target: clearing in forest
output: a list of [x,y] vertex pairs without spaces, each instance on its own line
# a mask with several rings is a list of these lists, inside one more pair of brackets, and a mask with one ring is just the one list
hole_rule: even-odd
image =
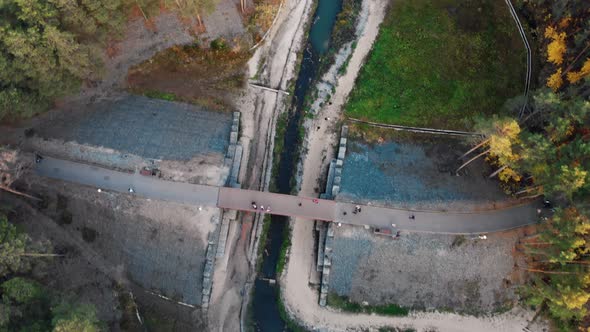
[[403,0],[393,3],[381,28],[380,34],[366,63],[360,73],[346,109],[347,116],[369,120],[394,124],[456,129],[470,128],[474,116],[501,113],[506,99],[522,94],[525,65],[525,51],[506,4],[502,1],[482,0],[457,1],[441,0]]

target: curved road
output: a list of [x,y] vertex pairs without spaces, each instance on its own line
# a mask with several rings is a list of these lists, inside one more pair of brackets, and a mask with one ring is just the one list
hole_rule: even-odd
[[165,181],[154,177],[142,176],[137,173],[128,173],[44,156],[42,161],[34,166],[38,175],[113,191],[127,193],[129,188],[133,188],[134,194],[141,197],[202,206],[207,206],[255,212],[251,203],[255,201],[259,205],[270,206],[270,213],[313,220],[333,221],[348,224],[362,225],[406,231],[454,234],[478,234],[501,231],[536,223],[538,219],[536,211],[540,203],[526,204],[505,209],[470,213],[426,211],[414,211],[361,205],[361,213],[353,214],[354,204],[310,198],[232,188],[220,187]]

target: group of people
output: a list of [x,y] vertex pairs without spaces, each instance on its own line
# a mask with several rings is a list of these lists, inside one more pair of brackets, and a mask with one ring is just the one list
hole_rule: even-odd
[[353,214],[356,214],[361,212],[361,207],[358,205],[356,205],[353,211]]
[[266,208],[262,205],[258,206],[254,201],[251,203],[254,210],[256,210],[260,209],[260,211],[265,212],[269,212],[271,211],[270,206],[267,205]]

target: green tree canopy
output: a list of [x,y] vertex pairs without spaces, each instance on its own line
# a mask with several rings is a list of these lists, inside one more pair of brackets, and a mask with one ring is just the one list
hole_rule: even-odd
[[4,302],[12,301],[16,303],[22,304],[26,304],[32,301],[37,300],[42,298],[44,294],[43,288],[41,285],[34,281],[19,277],[15,277],[3,283],[1,286]]
[[586,211],[582,208],[573,206],[563,209],[558,209],[551,219],[543,224],[538,238],[526,247],[527,254],[532,258],[532,271],[541,273],[533,276],[532,282],[524,288],[524,294],[529,304],[537,306],[545,304],[553,317],[560,321],[562,325],[570,327],[587,315],[586,305],[590,299],[590,271],[588,270],[590,246],[590,219]]
[[21,233],[19,233],[14,225],[10,224],[5,215],[0,215],[0,277],[7,275],[7,274],[21,271],[26,266],[26,262],[23,258],[28,240],[28,235]]
[[95,306],[87,304],[76,304],[69,302],[63,301],[52,310],[53,316],[53,320],[54,332],[96,332],[101,331],[100,321],[97,319]]
[[2,304],[5,315],[0,314],[0,328],[5,327],[9,331],[46,331],[51,328],[47,317],[49,310],[49,300],[48,295],[44,287],[35,281],[22,277],[15,277],[3,283],[0,287],[0,292],[2,295]]
[[[158,12],[160,2],[155,0],[1,0],[0,5],[0,119],[7,117],[26,117],[47,109],[55,99],[76,92],[85,80],[99,78],[101,66],[101,53],[108,39],[120,37],[127,19],[129,9],[133,6],[138,6],[145,15]],[[197,16],[214,10],[216,0],[178,0],[163,2],[166,6],[179,12],[185,16]]]
[[541,91],[534,96],[534,108],[546,119],[543,131],[524,131],[522,137],[522,155],[520,169],[531,174],[537,184],[542,184],[545,194],[571,200],[577,192],[590,190],[590,102],[574,97],[566,100],[551,92]]
[[75,91],[83,80],[89,77],[97,65],[96,58],[93,58],[90,47],[81,43],[78,34],[65,30],[62,21],[64,16],[54,1],[26,0],[8,0],[0,3],[0,117],[8,115],[30,115],[48,106],[53,99]]

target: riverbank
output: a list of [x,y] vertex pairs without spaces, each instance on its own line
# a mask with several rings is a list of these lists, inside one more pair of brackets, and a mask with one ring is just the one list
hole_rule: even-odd
[[[229,231],[225,256],[216,263],[211,301],[208,317],[210,331],[240,331],[244,326],[252,288],[256,275],[256,257],[258,242],[262,229],[262,219],[250,214],[238,216],[240,222],[231,222]],[[243,147],[242,165],[238,179],[243,188],[258,190],[268,190],[276,124],[279,114],[284,112],[289,98],[283,95],[249,86],[235,102],[239,107],[242,117],[240,132],[240,142]],[[296,78],[297,55],[304,43],[304,29],[311,14],[312,0],[299,1],[287,0],[283,5],[274,25],[269,33],[265,42],[257,49],[248,63],[248,77],[259,84],[282,90],[287,90],[289,83]]]
[[[481,331],[486,330],[521,331],[534,313],[517,308],[503,314],[489,317],[460,316],[456,314],[432,312],[424,313],[411,312],[408,317],[387,317],[372,315],[343,313],[333,309],[320,307],[318,303],[319,294],[317,290],[309,285],[310,274],[315,273],[313,224],[302,220],[295,220],[291,222],[292,230],[291,247],[287,268],[280,281],[281,286],[281,297],[290,316],[312,330],[325,329],[332,331],[375,329],[382,327],[411,328],[419,330],[435,328],[439,331]],[[384,18],[389,0],[364,0],[359,25],[365,25],[352,55],[348,63],[346,73],[337,79],[337,85],[330,98],[330,102],[318,107],[318,112],[313,119],[306,119],[307,134],[303,150],[307,150],[306,155],[303,159],[300,196],[317,196],[319,185],[318,180],[324,177],[328,163],[333,156],[338,136],[343,107],[363,63],[379,31],[379,27]]]

